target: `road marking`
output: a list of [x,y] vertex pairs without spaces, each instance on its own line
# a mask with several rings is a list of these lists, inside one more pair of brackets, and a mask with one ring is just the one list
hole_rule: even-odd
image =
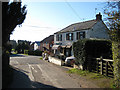
[[51,80],[49,81],[53,83],[53,85],[54,85],[58,87],[58,88],[62,88],[56,81],[50,78],[44,70],[42,70],[42,68],[38,65],[37,64],[38,67],[41,71],[43,75],[43,76],[47,78],[46,80]]
[[32,69],[36,72],[38,72],[34,69],[35,68],[31,66]]
[[32,81],[34,81],[34,77],[33,77],[31,69],[31,65],[27,63],[29,67],[30,71],[30,75],[29,76]]

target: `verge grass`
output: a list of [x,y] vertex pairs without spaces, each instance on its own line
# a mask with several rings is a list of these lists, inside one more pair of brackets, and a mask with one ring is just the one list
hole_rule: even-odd
[[71,70],[67,71],[68,73],[80,75],[82,77],[83,77],[88,80],[99,86],[101,88],[114,88],[113,85],[113,78],[108,77],[100,74],[98,73],[96,73],[90,72],[86,70],[82,71],[84,70],[74,69],[69,69]]
[[43,57],[40,57],[41,60],[43,60]]

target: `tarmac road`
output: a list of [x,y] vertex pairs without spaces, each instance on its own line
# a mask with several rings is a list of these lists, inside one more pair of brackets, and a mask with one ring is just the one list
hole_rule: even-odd
[[12,55],[10,58],[10,65],[11,65],[15,68],[13,82],[10,86],[10,88],[81,88],[81,86],[79,82],[75,79],[71,78],[68,73],[65,72],[69,69],[66,69],[60,66],[55,65],[46,61],[40,59],[40,56],[35,56],[19,55]]

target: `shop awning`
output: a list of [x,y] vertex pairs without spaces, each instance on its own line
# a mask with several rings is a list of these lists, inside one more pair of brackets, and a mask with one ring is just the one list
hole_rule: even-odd
[[57,48],[61,45],[53,45],[52,49],[59,49]]

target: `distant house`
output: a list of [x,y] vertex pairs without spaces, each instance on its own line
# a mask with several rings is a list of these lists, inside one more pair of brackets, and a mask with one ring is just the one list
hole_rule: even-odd
[[63,29],[55,33],[54,34],[54,44],[52,48],[54,50],[54,54],[59,54],[61,53],[68,57],[68,56],[72,56],[73,55],[72,46],[73,42],[75,42],[80,39],[87,38],[91,39],[89,38],[103,39],[109,39],[109,36],[107,30],[108,29],[102,20],[102,16],[100,13],[96,15],[96,19],[83,22],[81,22],[70,25]]
[[52,47],[54,43],[54,35],[51,35],[47,37],[40,42],[40,50],[42,51],[46,51],[44,50],[51,52],[52,52]]
[[40,50],[40,41],[35,41],[33,44],[34,50]]

